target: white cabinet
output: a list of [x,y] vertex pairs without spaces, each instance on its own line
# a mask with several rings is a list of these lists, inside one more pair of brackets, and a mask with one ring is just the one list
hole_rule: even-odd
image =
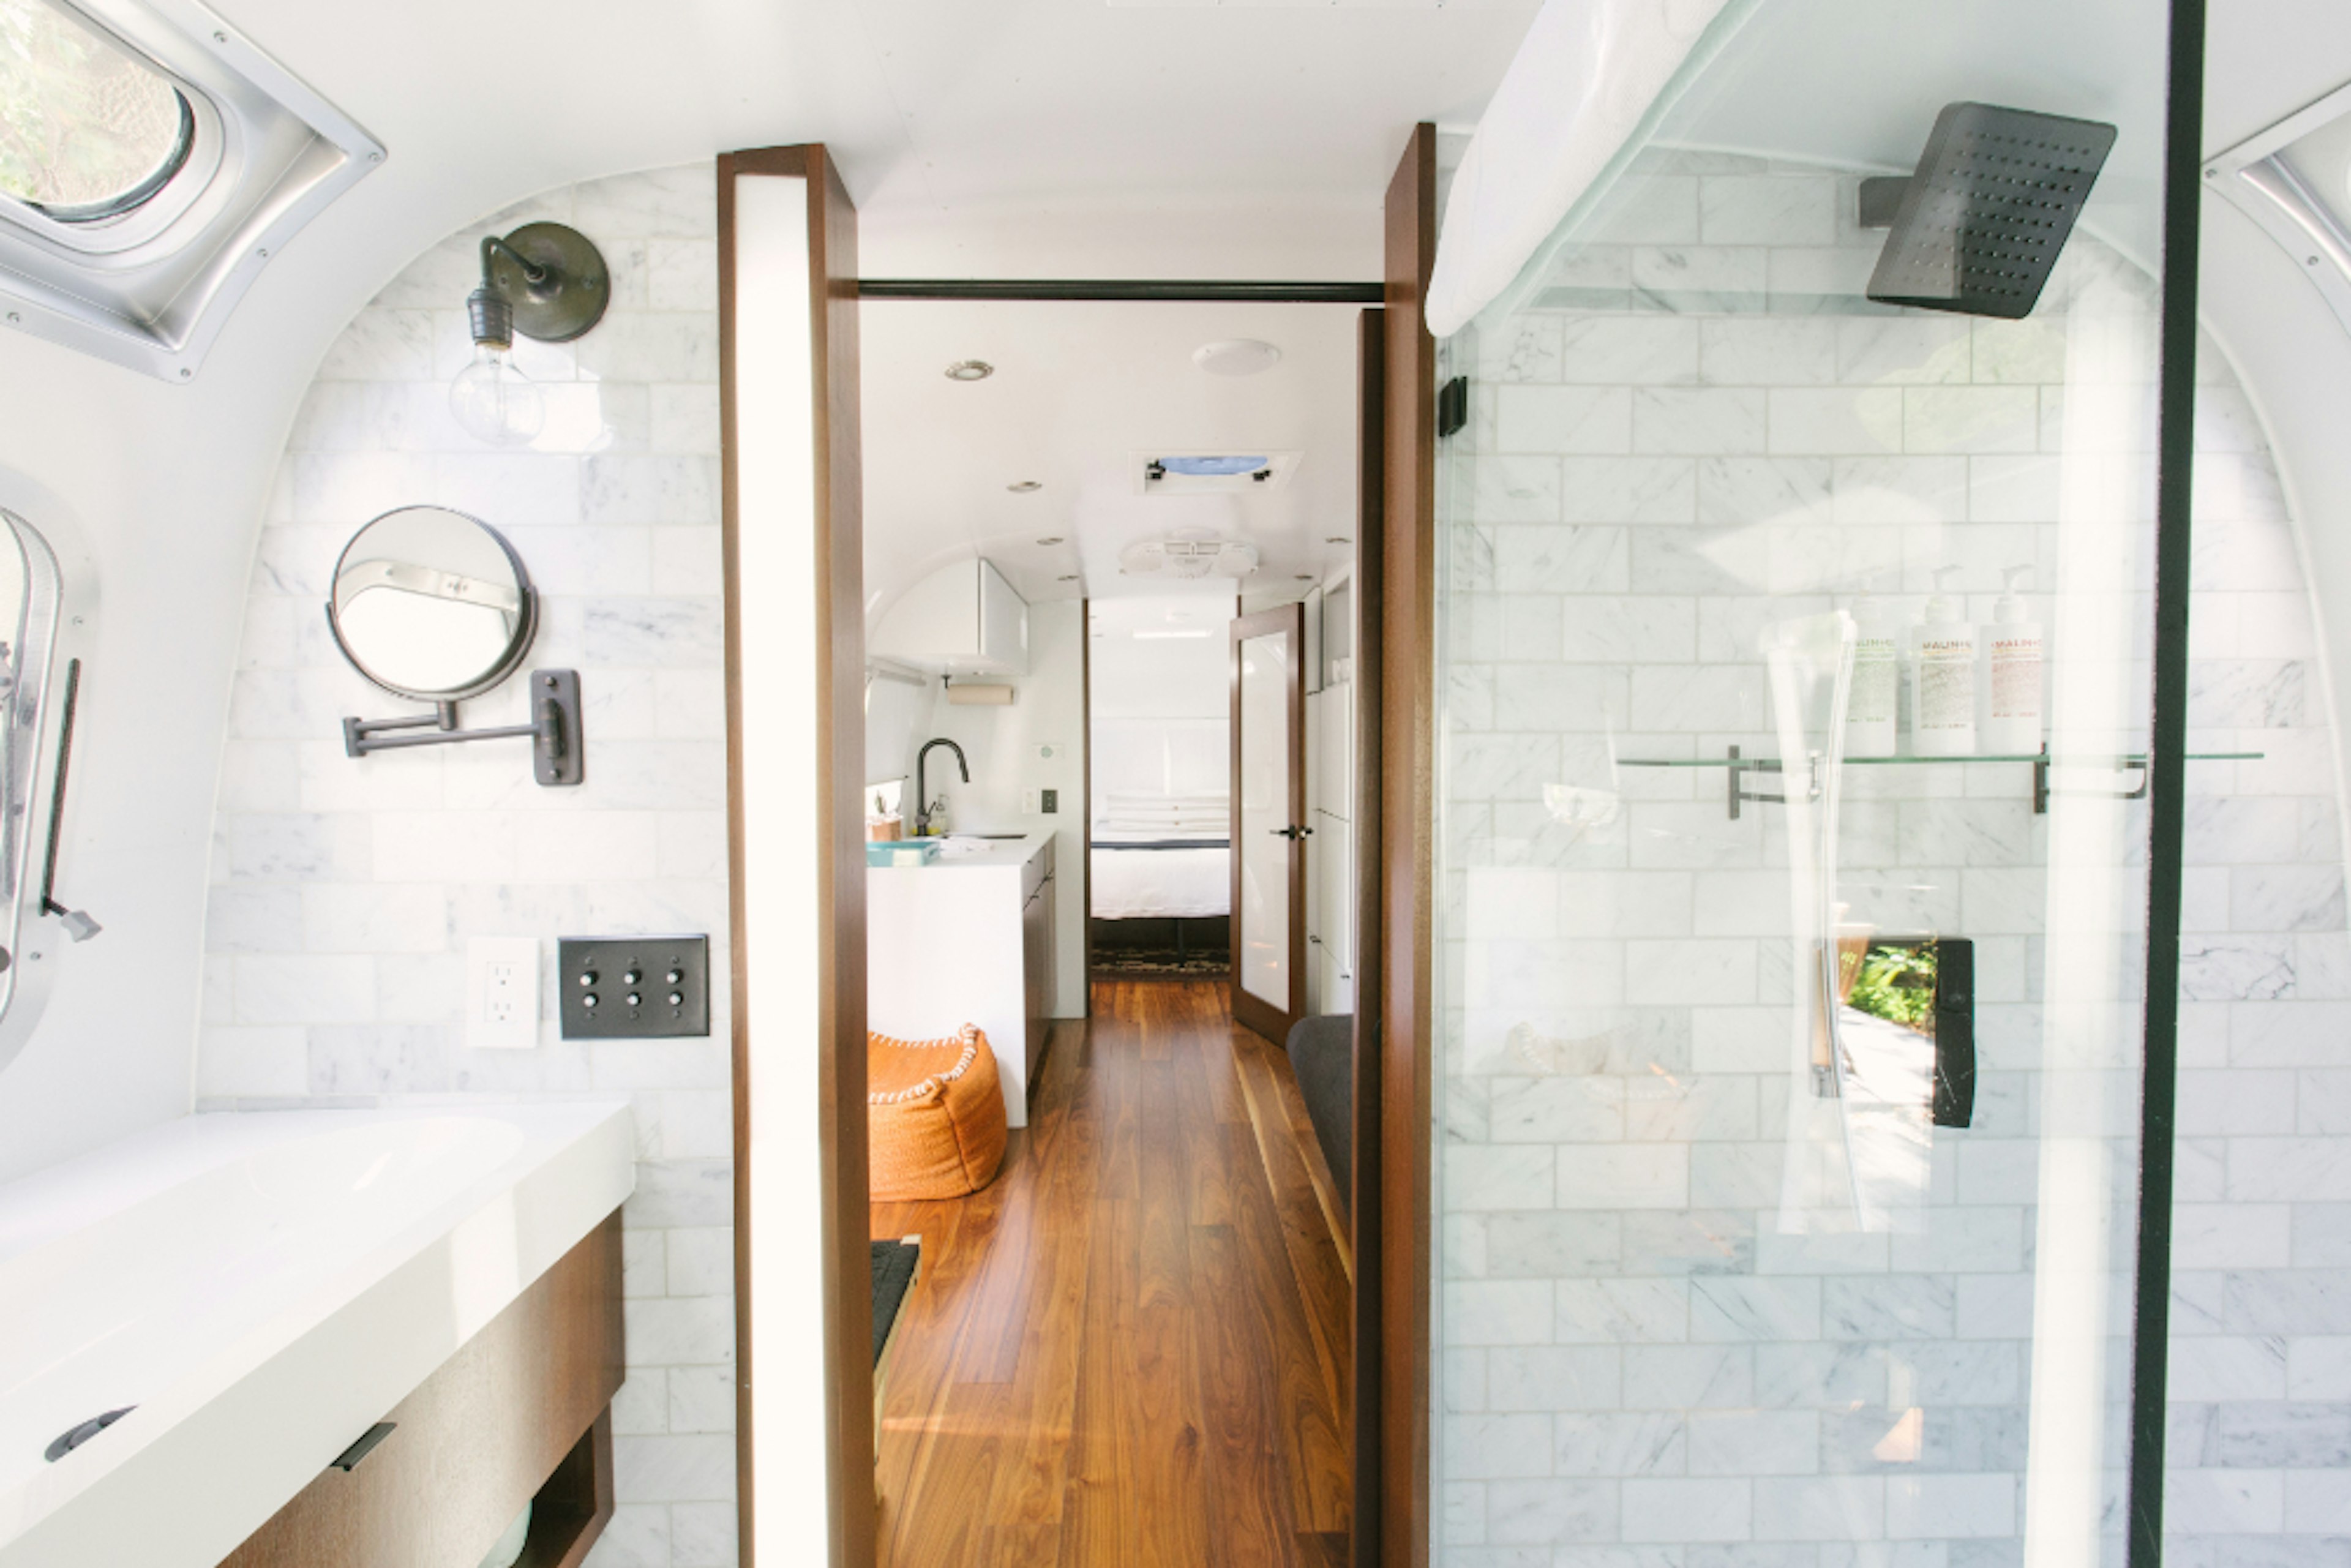
[[873,631],[869,652],[873,655],[953,673],[1025,675],[1029,669],[1029,632],[1026,602],[989,562],[976,558],[945,566],[914,585],[882,619]]
[[868,871],[868,1028],[900,1040],[952,1038],[967,1022],[983,1030],[996,1058],[1010,1126],[1027,1124],[1029,1098],[1049,1033],[1056,988],[1054,834],[1044,831],[1015,841],[964,841],[960,852],[919,867],[871,867]]
[[1026,899],[1022,913],[1027,1073],[1032,1082],[1050,1030],[1057,993],[1056,932],[1056,880],[1049,869]]
[[1316,1014],[1344,1012],[1352,1009],[1354,902],[1352,811],[1353,787],[1353,728],[1354,691],[1352,682],[1333,684],[1307,699],[1309,824],[1315,830],[1307,841],[1308,880],[1308,1008]]

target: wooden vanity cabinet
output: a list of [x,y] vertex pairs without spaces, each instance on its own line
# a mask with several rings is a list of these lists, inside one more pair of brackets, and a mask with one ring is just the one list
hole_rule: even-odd
[[615,1210],[384,1417],[393,1429],[348,1470],[328,1468],[225,1561],[221,1568],[450,1568],[479,1563],[528,1500],[534,1514],[519,1568],[574,1568],[584,1557],[613,1511],[610,1405],[623,1377],[620,1212]]

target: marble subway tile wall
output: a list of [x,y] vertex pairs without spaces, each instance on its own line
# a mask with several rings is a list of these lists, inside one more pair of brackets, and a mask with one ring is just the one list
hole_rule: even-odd
[[[563,1042],[552,1017],[554,938],[562,935],[705,931],[721,969],[727,951],[714,177],[706,166],[615,177],[554,192],[468,226],[406,267],[354,320],[329,351],[293,429],[256,561],[220,787],[197,1074],[200,1106],[362,1105],[485,1096],[624,1095],[634,1103],[638,1186],[624,1213],[628,1377],[615,1407],[617,1513],[590,1561],[602,1568],[719,1568],[735,1563],[731,1146],[726,977],[715,973],[713,1034],[695,1040]],[[423,501],[468,511],[508,535],[542,592],[543,624],[529,662],[581,671],[587,781],[577,789],[538,787],[522,741],[345,758],[338,727],[343,716],[386,716],[413,707],[363,683],[337,654],[322,612],[336,554],[353,529],[387,508]],[[470,356],[463,305],[477,278],[477,237],[543,217],[575,225],[604,250],[616,291],[602,324],[572,345],[518,344],[517,361],[547,392],[548,427],[528,449],[493,450],[456,429],[446,410],[447,380]],[[470,1051],[463,1024],[465,945],[481,935],[540,938],[548,1020],[530,1051]],[[521,721],[518,681],[463,708],[472,727]]]
[[[1908,622],[1946,566],[1980,624],[2009,566],[2032,565],[2037,618],[2095,569],[2064,490],[2068,407],[2085,374],[2145,379],[2146,364],[2072,361],[2065,323],[1884,313],[1859,302],[1882,236],[1855,228],[1852,179],[1809,167],[1683,153],[1649,159],[1528,307],[1455,345],[1473,386],[1473,423],[1441,499],[1444,706],[1439,1374],[1442,1560],[1459,1568],[1839,1568],[1862,1563],[1981,1568],[2022,1560],[2043,1144],[2051,816],[2035,815],[2022,764],[1847,770],[1837,895],[1849,919],[1976,939],[1982,1075],[1974,1127],[1938,1138],[1921,1179],[1926,1221],[1876,1232],[1782,1228],[1792,990],[1786,814],[1761,804],[1729,821],[1721,771],[1624,769],[1618,761],[1777,752],[1758,634],[1765,623],[1884,595]],[[2350,1393],[2351,1145],[2335,1139],[2348,1009],[2339,791],[2306,580],[2260,428],[2220,353],[2207,346],[2199,412],[2192,745],[2266,757],[2191,768],[2179,1236],[2170,1519],[2180,1560],[2221,1567],[2338,1560]],[[2143,320],[2147,281],[2078,235],[2061,284]],[[2112,552],[2116,598],[2143,621],[2144,538]],[[2113,1139],[2101,1174],[2127,1236],[2133,1150]],[[2124,911],[2095,944],[2127,989],[2137,940]],[[2112,652],[2132,673],[2116,711],[2143,711],[2145,642]],[[2105,1415],[2121,1416],[2117,1335],[2091,1347],[2108,1360]],[[2132,1114],[2128,1074],[2105,1080],[2111,1127]]]

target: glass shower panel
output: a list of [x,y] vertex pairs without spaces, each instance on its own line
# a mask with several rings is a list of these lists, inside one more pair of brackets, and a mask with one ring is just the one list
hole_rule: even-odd
[[[2018,66],[2008,10],[1791,2],[1758,10],[1516,291],[1444,347],[1471,387],[1471,423],[1447,444],[1440,488],[1439,1066],[1435,1205],[1443,1238],[1436,1322],[1437,1563],[2073,1568],[2122,1559],[2140,1043],[2160,280],[2147,269],[2159,214],[2163,13],[2103,5],[2049,41],[2054,63]],[[1876,303],[1866,295],[1887,232],[1859,222],[1863,178],[1907,171],[1947,103],[1966,98],[2115,125],[2115,150],[2037,304],[2021,319]],[[2005,702],[2037,685],[2040,741],[1990,721],[1996,640]],[[2061,69],[2070,48],[2105,66],[2106,88]]]

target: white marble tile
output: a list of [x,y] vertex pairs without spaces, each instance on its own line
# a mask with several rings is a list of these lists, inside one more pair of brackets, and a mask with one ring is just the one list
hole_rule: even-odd
[[1698,378],[1699,323],[1694,319],[1667,316],[1587,316],[1569,319],[1561,332],[1559,369],[1554,380],[1570,384],[1629,385],[1696,382]]
[[1691,1281],[1691,1336],[1694,1340],[1731,1343],[1814,1338],[1821,1332],[1823,1283],[1818,1280],[1698,1277]]
[[585,1568],[671,1568],[669,1510],[658,1504],[632,1503],[616,1506],[610,1521],[583,1562]]
[[1446,1417],[1441,1433],[1447,1476],[1456,1480],[1491,1480],[1548,1476],[1551,1472],[1550,1436],[1551,1417],[1547,1415],[1467,1415]]
[[1632,444],[1635,452],[1684,455],[1755,453],[1765,444],[1767,394],[1756,390],[1723,388],[1635,388],[1631,399]]
[[1627,1542],[1723,1542],[1750,1540],[1752,1532],[1752,1500],[1750,1484],[1743,1479],[1630,1479],[1623,1485],[1623,1533]]
[[1904,451],[1903,392],[1894,389],[1775,388],[1769,392],[1770,451],[1777,455],[1868,455]]
[[[1598,1482],[1499,1480],[1488,1485],[1484,1540],[1500,1545],[1612,1540],[1616,1529],[1616,1499],[1613,1487]],[[1551,1559],[1546,1552],[1539,1561],[1547,1565]]]
[[1588,1281],[1561,1280],[1555,1285],[1556,1317],[1553,1338],[1561,1344],[1625,1344],[1647,1343],[1678,1343],[1688,1337],[1690,1297],[1686,1281],[1676,1279],[1603,1279]]
[[1874,386],[1964,382],[1970,378],[1970,323],[1963,318],[1895,316],[1850,318],[1837,321],[1836,379],[1850,384]]
[[1882,1547],[1885,1513],[1884,1480],[1862,1476],[1809,1479],[1774,1479],[1757,1481],[1754,1495],[1755,1537],[1764,1541],[1815,1541],[1852,1544],[1858,1552]]
[[1714,175],[1701,179],[1699,189],[1700,235],[1708,245],[1809,246],[1833,244],[1836,234],[1837,180],[1830,176],[1780,176]]
[[1540,1345],[1550,1341],[1553,1309],[1552,1284],[1547,1281],[1453,1281],[1443,1285],[1440,1315],[1443,1341],[1447,1346]]
[[1836,380],[1836,322],[1826,319],[1736,316],[1703,319],[1700,323],[1700,382],[1714,385],[1784,386],[1829,383]]
[[1626,388],[1505,386],[1499,392],[1495,450],[1499,454],[1522,453],[1553,455],[1626,453],[1632,451],[1632,394]]
[[729,1435],[667,1435],[614,1439],[615,1493],[643,1502],[712,1500],[732,1498],[736,1462],[735,1439]]
[[306,1034],[300,1027],[208,1026],[199,1030],[195,1092],[201,1098],[269,1097],[298,1095],[307,1092],[308,1074]]
[[1813,1474],[1820,1466],[1818,1417],[1808,1411],[1756,1411],[1695,1412],[1687,1419],[1689,1472],[1695,1476],[1786,1476]]
[[1695,300],[1700,307],[1723,298],[1752,299],[1765,293],[1771,253],[1762,247],[1667,246],[1635,246],[1632,257],[1632,280],[1639,292],[1673,307]]

